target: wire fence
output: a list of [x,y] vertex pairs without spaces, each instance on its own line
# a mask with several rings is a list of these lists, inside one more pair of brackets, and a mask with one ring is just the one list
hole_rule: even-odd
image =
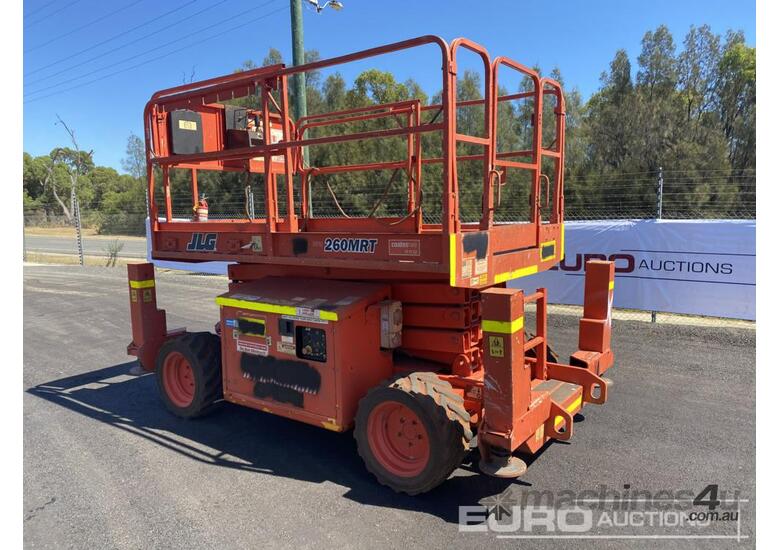
[[[571,176],[565,181],[565,208],[567,221],[637,219],[756,219],[756,171],[699,171],[659,170],[629,174],[579,177]],[[136,204],[127,204],[112,210],[93,205],[78,205],[70,216],[55,208],[33,208],[24,210],[24,260],[105,265],[115,265],[118,259],[137,260],[146,257],[145,224],[147,211],[142,195]],[[314,215],[324,217],[355,216],[364,218],[369,211],[376,216],[403,216],[406,212],[408,186],[400,178],[388,184],[386,173],[373,184],[362,185],[363,193],[357,198],[341,185],[320,185],[314,188],[312,200]],[[209,218],[214,219],[238,219],[250,216],[265,218],[265,192],[261,185],[256,185],[250,194],[243,186],[239,191],[221,196],[218,201],[209,200]],[[504,190],[503,207],[498,204],[495,218],[498,223],[526,221],[530,214],[527,186]],[[644,311],[616,311],[615,319],[655,320],[691,323],[683,317]],[[423,214],[425,223],[440,222],[440,182],[437,192],[423,195]],[[191,199],[182,195],[173,197],[173,217],[191,218],[193,214]],[[746,324],[729,320],[708,319],[707,324],[723,325]],[[279,182],[280,214],[286,213],[286,206]],[[558,313],[577,312],[569,306],[558,306]],[[475,215],[462,212],[461,219],[468,222]],[[544,218],[546,197],[542,197],[542,212]],[[297,192],[294,198],[298,209],[300,199]],[[77,229],[80,216],[80,240]]]

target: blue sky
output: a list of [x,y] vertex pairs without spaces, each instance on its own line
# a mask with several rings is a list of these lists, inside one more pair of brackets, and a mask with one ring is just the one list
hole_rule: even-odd
[[[289,0],[115,0],[26,0],[24,27],[24,150],[38,156],[68,142],[68,135],[55,123],[57,113],[75,130],[82,149],[93,150],[96,163],[120,168],[127,138],[132,132],[142,136],[142,109],[152,92],[181,83],[193,73],[197,81],[231,72],[249,58],[259,63],[272,45],[290,60],[290,29]],[[732,29],[744,30],[748,43],[755,45],[755,2],[741,0],[571,1],[549,2],[454,0],[443,1],[401,0],[385,1],[343,0],[343,11],[324,10],[320,15],[304,7],[304,36],[307,49],[317,49],[325,58],[425,34],[437,34],[449,41],[461,35],[483,44],[492,56],[505,55],[527,65],[539,65],[544,72],[559,66],[567,88],[578,88],[586,98],[598,87],[600,74],[606,69],[616,50],[624,47],[635,62],[643,33],[666,23],[679,47],[690,25],[709,24],[717,34]],[[439,90],[441,78],[435,50],[431,48],[339,69],[348,80],[370,66],[392,71],[400,81],[412,76],[431,94]],[[458,69],[476,67],[475,58],[465,55]],[[515,83],[501,82],[511,89]]]

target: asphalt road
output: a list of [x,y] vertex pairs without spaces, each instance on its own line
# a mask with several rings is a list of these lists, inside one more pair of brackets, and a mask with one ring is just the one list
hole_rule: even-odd
[[[475,504],[506,489],[554,491],[596,490],[601,484],[620,491],[624,484],[651,492],[689,490],[697,493],[709,484],[741,492],[741,540],[709,540],[708,549],[754,546],[755,443],[755,335],[748,330],[654,325],[617,320],[613,336],[617,365],[610,373],[615,383],[606,406],[588,406],[570,444],[555,443],[543,450],[519,481],[509,482],[478,475],[473,453],[446,483],[430,493],[416,497],[397,495],[375,483],[357,455],[351,434],[337,434],[229,404],[213,415],[197,421],[180,421],[166,412],[158,399],[154,375],[128,376],[132,363],[124,351],[130,338],[125,269],[81,268],[74,266],[31,266],[24,272],[24,541],[27,548],[347,548],[562,547],[579,548],[584,541],[497,539],[496,533],[461,533],[458,528],[458,506]],[[226,289],[223,279],[163,272],[158,277],[159,306],[168,309],[169,326],[208,331],[218,318],[213,296]],[[702,540],[601,540],[584,542],[594,547],[701,547]],[[549,328],[558,349],[568,354],[576,345],[576,319],[552,316]],[[653,533],[670,535],[674,529],[659,529]],[[734,533],[733,522],[719,532]]]
[[[140,238],[117,236],[116,238],[96,237],[83,237],[84,254],[94,256],[106,256],[106,247],[116,239],[123,246],[118,256],[130,258],[146,258],[146,240]],[[63,254],[78,254],[77,243],[74,233],[74,237],[67,237],[43,235],[25,235],[25,245],[28,252]]]

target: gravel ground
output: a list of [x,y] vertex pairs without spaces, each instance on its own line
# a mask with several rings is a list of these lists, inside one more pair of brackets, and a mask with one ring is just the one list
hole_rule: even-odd
[[[418,498],[397,495],[375,483],[357,455],[351,434],[337,434],[230,404],[201,421],[180,421],[166,412],[158,398],[154,375],[128,376],[133,361],[124,354],[130,335],[125,269],[81,268],[74,266],[27,266],[24,273],[24,542],[28,548],[201,548],[279,547],[283,548],[450,547],[580,547],[584,541],[498,539],[495,533],[462,533],[458,527],[458,505],[472,505],[506,490],[583,491],[605,486],[619,491],[625,483],[636,489],[701,491],[707,484],[718,484],[721,491],[741,491],[740,546],[754,546],[755,440],[755,332],[742,329],[688,327],[616,320],[612,339],[618,365],[609,373],[615,384],[605,407],[588,406],[571,442],[551,444],[538,455],[522,478],[512,483],[479,475],[473,453],[443,486]],[[192,330],[211,330],[219,313],[212,297],[226,289],[224,278],[160,272],[158,279],[159,306],[168,310],[168,327],[186,326]],[[577,319],[569,316],[550,316],[552,344],[566,356],[576,345]],[[587,542],[599,547],[701,547],[701,540],[662,539],[636,540],[603,539]],[[737,540],[709,540],[707,547],[735,547]],[[735,534],[735,523],[727,523],[712,532]],[[677,532],[670,527],[652,532],[666,537]]]

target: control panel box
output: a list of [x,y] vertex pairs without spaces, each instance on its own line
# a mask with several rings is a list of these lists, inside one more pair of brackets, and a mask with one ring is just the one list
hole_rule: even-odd
[[388,285],[337,281],[268,277],[257,281],[231,284],[230,291],[217,298],[220,310],[224,396],[226,400],[339,431],[346,430],[351,426],[359,399],[371,388],[392,374],[392,351],[382,348],[382,303],[391,297]]

